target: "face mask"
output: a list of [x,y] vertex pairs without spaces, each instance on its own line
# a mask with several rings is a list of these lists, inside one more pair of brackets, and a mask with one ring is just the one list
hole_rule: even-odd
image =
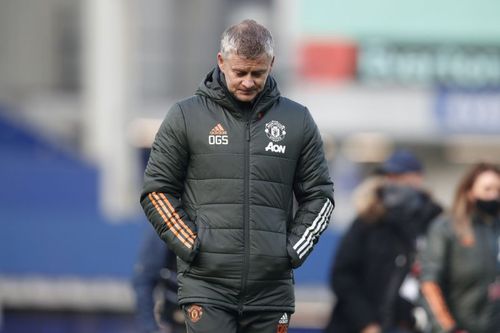
[[495,216],[499,213],[500,209],[500,201],[498,200],[485,200],[477,199],[476,201],[476,205],[479,210],[489,215]]

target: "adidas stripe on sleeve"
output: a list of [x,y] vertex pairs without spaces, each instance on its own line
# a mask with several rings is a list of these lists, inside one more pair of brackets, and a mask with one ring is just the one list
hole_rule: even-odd
[[302,236],[293,247],[293,248],[297,253],[300,259],[312,248],[317,238],[324,231],[328,225],[329,219],[334,207],[330,200],[327,199],[320,212],[316,217],[312,224],[308,227]]

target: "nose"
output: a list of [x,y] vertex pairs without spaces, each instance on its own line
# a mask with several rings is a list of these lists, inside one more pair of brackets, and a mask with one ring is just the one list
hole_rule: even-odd
[[254,85],[255,85],[253,80],[251,79],[244,79],[242,82],[242,86],[246,89],[250,89],[254,87]]

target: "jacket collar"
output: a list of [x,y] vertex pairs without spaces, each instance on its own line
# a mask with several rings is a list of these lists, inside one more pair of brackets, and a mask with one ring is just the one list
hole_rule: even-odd
[[[199,86],[195,94],[206,97],[230,111],[236,117],[241,118],[244,116],[245,106],[244,104],[236,100],[232,94],[228,91],[224,76],[217,66],[208,73],[203,81]],[[281,96],[277,86],[276,82],[272,76],[268,76],[264,89],[256,97],[253,102],[249,103],[249,107],[253,114],[259,113],[265,113],[276,101]]]

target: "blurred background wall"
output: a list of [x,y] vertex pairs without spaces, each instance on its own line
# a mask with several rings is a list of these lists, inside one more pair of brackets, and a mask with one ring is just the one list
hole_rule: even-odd
[[322,131],[336,189],[337,206],[332,223],[305,267],[297,270],[297,311],[294,327],[320,328],[332,299],[327,289],[328,272],[337,240],[354,215],[350,198],[354,186],[396,147],[412,148],[425,162],[428,186],[443,204],[449,205],[456,180],[468,164],[483,160],[500,161],[500,2],[490,0],[442,1],[413,1],[265,0],[252,1],[234,0],[0,0],[0,260],[0,308],[4,308],[3,329],[25,331],[30,323],[56,331],[64,317],[81,324],[65,331],[101,331],[104,324],[87,314],[116,314],[107,331],[133,331],[130,324],[133,301],[129,283],[141,236],[147,225],[138,202],[142,173],[152,139],[165,113],[174,101],[190,96],[216,61],[219,37],[226,26],[250,17],[267,26],[275,35],[277,60],[273,71],[283,94],[308,106]]

